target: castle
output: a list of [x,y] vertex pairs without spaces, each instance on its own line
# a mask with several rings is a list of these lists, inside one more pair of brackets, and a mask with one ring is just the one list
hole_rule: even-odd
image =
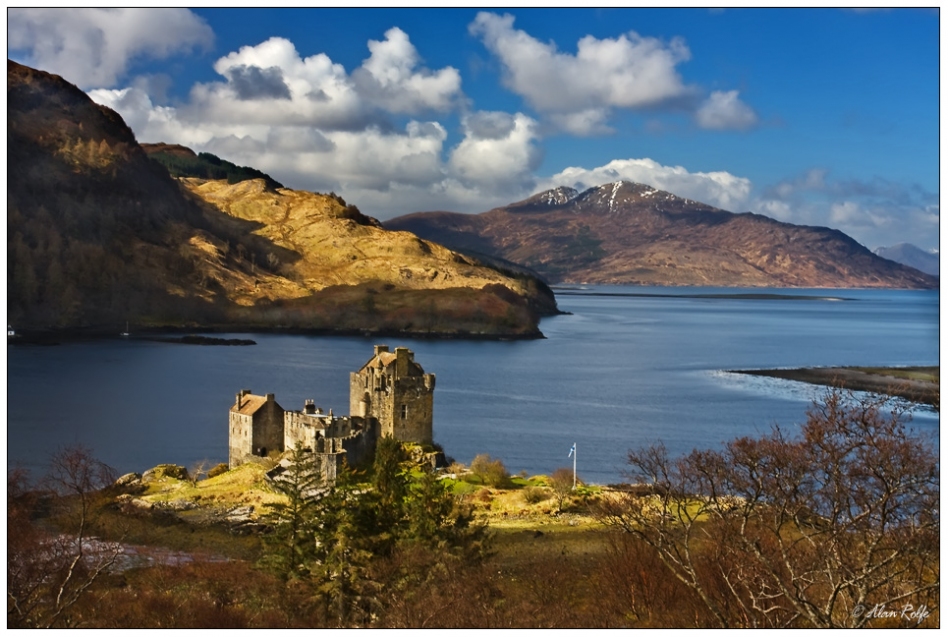
[[376,345],[372,357],[359,371],[350,373],[350,416],[335,416],[330,409],[328,414],[316,407],[313,400],[306,400],[302,411],[286,411],[276,402],[274,394],[255,395],[248,389],[240,391],[229,411],[229,465],[233,468],[255,457],[265,457],[272,452],[282,452],[299,444],[314,454],[324,479],[334,480],[343,462],[356,466],[373,455],[377,440],[382,436],[390,436],[400,441],[431,445],[433,438],[433,395],[436,376],[424,372],[409,349],[400,346],[390,353],[386,345]]

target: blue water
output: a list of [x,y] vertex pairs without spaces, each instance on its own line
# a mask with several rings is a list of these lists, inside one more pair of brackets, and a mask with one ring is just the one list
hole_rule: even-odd
[[[787,428],[801,423],[819,388],[798,383],[726,373],[728,369],[852,365],[938,365],[938,291],[771,290],[808,299],[695,298],[691,296],[600,296],[596,294],[700,295],[742,293],[731,289],[590,287],[557,295],[561,309],[573,314],[544,319],[540,327],[548,338],[534,341],[487,342],[381,339],[390,346],[409,346],[425,369],[437,375],[434,434],[449,456],[466,463],[481,452],[502,459],[511,472],[546,473],[571,465],[568,450],[576,441],[579,477],[596,484],[620,480],[629,448],[660,441],[674,454],[715,446],[736,436],[766,433],[775,423]],[[226,337],[254,338],[259,345],[247,347],[204,347],[119,339],[67,344],[56,347],[8,346],[8,462],[41,473],[50,454],[62,445],[83,444],[120,471],[140,471],[165,461],[188,466],[201,459],[222,462],[227,460],[227,411],[240,388],[273,394],[285,409],[300,409],[307,397],[338,414],[348,413],[348,374],[367,361],[378,339],[234,334]],[[938,414],[923,410],[915,413],[913,427],[937,436]]]

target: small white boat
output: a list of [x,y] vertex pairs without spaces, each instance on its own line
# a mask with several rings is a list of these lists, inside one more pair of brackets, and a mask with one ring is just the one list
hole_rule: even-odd
[[129,327],[128,321],[126,324],[126,329],[125,331],[120,333],[120,336],[126,338],[130,336]]

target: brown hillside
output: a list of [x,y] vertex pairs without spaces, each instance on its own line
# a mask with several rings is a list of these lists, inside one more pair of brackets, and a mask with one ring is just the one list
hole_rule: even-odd
[[693,285],[741,287],[833,287],[936,288],[937,280],[916,270],[878,257],[842,232],[826,228],[791,225],[752,213],[734,214],[640,184],[616,182],[577,193],[567,187],[541,193],[526,200],[476,215],[441,212],[411,214],[385,222],[387,228],[408,231],[456,249],[495,255],[530,267],[553,282],[659,285]]
[[[8,66],[8,305],[10,322],[20,330],[57,329],[112,331],[129,321],[138,328],[178,326],[211,329],[275,329],[415,333],[436,335],[537,336],[538,314],[556,312],[552,294],[538,281],[522,275],[509,276],[405,232],[390,232],[337,197],[268,187],[262,179],[228,185],[226,181],[174,180],[163,166],[149,159],[118,114],[91,101],[81,90],[61,78],[11,62]],[[188,148],[165,146],[167,151],[186,157]]]

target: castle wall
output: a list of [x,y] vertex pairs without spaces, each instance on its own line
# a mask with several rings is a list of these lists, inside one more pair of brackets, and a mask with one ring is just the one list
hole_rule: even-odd
[[344,438],[339,439],[342,447],[346,454],[347,463],[351,466],[358,466],[366,462],[373,457],[378,438],[380,437],[378,425],[376,421],[357,419],[352,419],[354,422],[353,427],[361,425],[361,429]]
[[391,407],[391,435],[399,441],[424,444],[431,444],[433,437],[432,425],[433,421],[433,394],[434,376],[426,373],[424,376],[401,378],[396,381],[392,394]]
[[267,455],[270,451],[284,452],[284,410],[275,402],[273,394],[266,394],[267,403],[253,414],[253,445],[252,452],[256,455]]
[[238,413],[232,411],[229,415],[229,466],[233,468],[243,463],[243,458],[252,453],[253,444],[252,439],[252,416]]

